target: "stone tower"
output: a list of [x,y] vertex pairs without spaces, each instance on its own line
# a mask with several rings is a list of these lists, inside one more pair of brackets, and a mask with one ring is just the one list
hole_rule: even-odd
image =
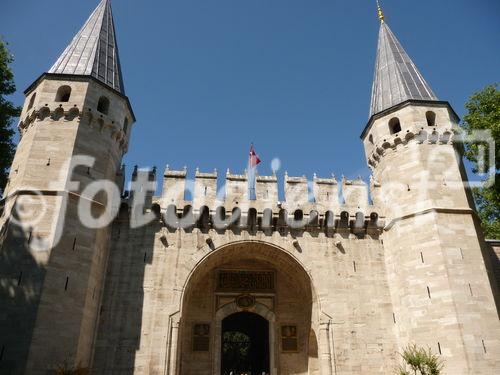
[[109,225],[102,228],[90,228],[80,221],[77,208],[78,204],[85,200],[95,218],[101,215],[106,205],[113,198],[90,188],[99,186],[100,180],[108,180],[121,186],[123,172],[121,165],[122,158],[127,150],[131,128],[135,120],[129,101],[125,94],[122,78],[110,1],[102,0],[90,17],[49,71],[43,74],[25,91],[26,97],[19,124],[20,138],[4,197],[5,206],[0,225],[1,230],[0,274],[2,279],[8,282],[0,290],[0,318],[2,368],[7,374],[44,373],[49,357],[52,364],[61,363],[88,365],[91,359],[109,243]]
[[393,305],[397,339],[400,348],[412,342],[429,347],[449,360],[446,364],[446,374],[492,374],[491,369],[498,367],[500,327],[489,272],[488,256],[467,186],[467,182],[458,147],[453,136],[459,120],[448,102],[439,101],[384,20],[383,12],[378,8],[381,21],[371,103],[370,119],[362,135],[367,161],[373,172],[372,189],[381,192],[374,195],[375,204],[382,208],[387,219],[383,239],[390,292]]

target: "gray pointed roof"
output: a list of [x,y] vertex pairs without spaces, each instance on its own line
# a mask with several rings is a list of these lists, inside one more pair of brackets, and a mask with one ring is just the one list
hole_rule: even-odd
[[436,96],[386,23],[382,22],[380,27],[377,54],[371,100],[370,116],[371,116],[391,107],[411,99],[418,100],[437,100]]
[[53,66],[50,68],[49,73],[92,76],[112,88],[124,94],[124,89],[120,64],[117,44],[110,0],[102,0],[86,22]]

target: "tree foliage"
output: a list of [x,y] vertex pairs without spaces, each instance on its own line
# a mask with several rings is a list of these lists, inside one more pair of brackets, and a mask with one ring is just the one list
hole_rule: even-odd
[[224,332],[223,339],[222,350],[226,363],[226,367],[237,373],[245,369],[251,368],[251,360],[250,356],[251,344],[251,338],[242,332],[234,331]]
[[20,115],[20,108],[16,106],[5,97],[12,94],[16,91],[12,71],[8,65],[12,63],[13,59],[7,48],[6,44],[0,37],[0,190],[5,187],[7,181],[8,173],[14,154],[15,147],[12,140],[14,133],[12,126],[12,121]]
[[[500,91],[497,84],[487,86],[482,90],[474,94],[465,105],[467,111],[462,126],[470,136],[475,130],[486,130],[490,131],[491,136],[495,143],[495,175],[485,182],[483,187],[473,189],[474,196],[479,215],[481,219],[483,229],[487,238],[500,239],[500,176],[498,172],[500,169]],[[489,165],[488,154],[488,150],[484,151],[485,144],[473,141],[474,137],[470,137],[465,144],[465,155],[472,163],[474,173],[481,172],[485,165]]]
[[442,362],[437,355],[433,354],[430,348],[429,349],[419,348],[415,345],[410,345],[405,348],[401,356],[404,362],[398,369],[397,375],[439,375],[444,366]]

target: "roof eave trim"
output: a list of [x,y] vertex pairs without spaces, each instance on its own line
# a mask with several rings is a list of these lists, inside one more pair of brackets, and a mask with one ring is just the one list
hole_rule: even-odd
[[43,73],[29,86],[23,91],[24,95],[28,94],[38,85],[41,80],[47,77],[49,78],[62,79],[70,81],[74,81],[91,80],[110,90],[117,95],[126,100],[127,105],[130,112],[133,118],[133,121],[136,122],[136,118],[129,99],[128,97],[119,91],[94,77],[89,75],[77,75],[73,74],[53,73]]
[[372,115],[369,119],[365,127],[360,136],[361,139],[364,139],[374,121],[377,119],[385,116],[400,109],[412,104],[421,105],[440,106],[445,105],[450,109],[452,114],[457,122],[459,122],[460,118],[454,110],[448,101],[430,100],[410,99],[379,112]]

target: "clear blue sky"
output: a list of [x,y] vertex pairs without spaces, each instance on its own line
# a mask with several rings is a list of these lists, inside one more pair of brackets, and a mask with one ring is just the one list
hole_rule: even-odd
[[[276,156],[282,160],[281,173],[288,170],[291,175],[328,176],[332,173],[349,177],[368,174],[359,136],[367,120],[378,30],[374,0],[113,0],[113,8],[126,90],[138,119],[125,162],[130,170],[133,165],[156,166],[162,171],[166,163],[177,169],[187,165],[192,175],[197,165],[204,171],[231,169],[241,173],[246,166],[249,145],[252,140],[263,162],[259,169],[261,174],[271,174],[270,162]],[[441,100],[449,100],[459,115],[464,113],[464,103],[473,92],[490,83],[500,81],[500,0],[384,0],[383,4],[388,23]],[[13,98],[16,103],[23,103],[22,91],[36,78],[50,67],[95,7],[99,0],[2,0],[0,7],[0,33],[9,43],[16,60],[13,66],[18,92]]]

